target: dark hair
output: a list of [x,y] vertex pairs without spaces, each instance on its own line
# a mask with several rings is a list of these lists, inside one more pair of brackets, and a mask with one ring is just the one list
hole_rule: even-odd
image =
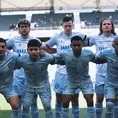
[[112,28],[111,33],[115,35],[116,35],[115,30],[115,28],[113,22],[110,18],[103,18],[100,23],[100,29],[99,27],[100,32],[99,35],[103,34],[102,25],[103,21],[107,20],[111,21]]
[[115,41],[118,40],[118,36],[116,37],[115,37],[112,43],[113,44],[115,44]]
[[33,39],[29,40],[29,41],[27,45],[28,48],[32,46],[33,47],[39,47],[39,49],[42,44],[41,41],[40,41],[37,39]]
[[70,16],[66,16],[63,18],[63,22],[67,22],[72,21],[73,23],[73,18]]
[[30,27],[30,25],[31,25],[29,21],[25,19],[22,20],[21,19],[18,23],[18,28],[20,28],[20,25],[23,24],[29,25],[27,26]]
[[0,42],[1,42],[5,43],[6,46],[6,41],[6,40],[2,38],[0,38]]
[[71,44],[73,40],[74,41],[80,41],[78,40],[82,41],[82,38],[79,36],[73,36],[71,39]]

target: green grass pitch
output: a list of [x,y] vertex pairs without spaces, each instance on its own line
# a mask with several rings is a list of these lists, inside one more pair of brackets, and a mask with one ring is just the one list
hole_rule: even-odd
[[[10,105],[9,105],[1,94],[0,95],[0,118],[10,118],[11,113],[11,109]],[[80,118],[86,118],[86,102],[83,97],[83,96],[81,92],[79,96],[80,108]],[[38,106],[39,110],[40,118],[44,118],[44,114],[43,107],[39,98],[38,96]],[[54,113],[55,99],[55,94],[52,88],[52,108]],[[72,114],[71,111],[72,113],[71,108],[71,104],[70,107],[70,118]],[[94,99],[95,101],[95,97],[94,95]],[[104,105],[105,107],[105,103],[104,101]]]

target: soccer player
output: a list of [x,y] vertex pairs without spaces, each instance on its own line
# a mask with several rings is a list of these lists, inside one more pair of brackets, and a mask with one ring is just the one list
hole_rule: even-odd
[[[7,40],[7,45],[8,49],[13,49],[13,52],[16,52],[21,54],[21,55],[27,52],[27,44],[30,39],[35,38],[29,35],[30,31],[30,22],[28,20],[22,19],[24,20],[20,20],[18,24],[19,32],[20,35],[16,36],[13,37]],[[15,89],[19,96],[20,100],[19,110],[19,114],[21,117],[21,109],[22,103],[22,99],[24,92],[25,76],[23,68],[19,69],[16,69],[14,74],[14,78],[13,85]],[[36,95],[31,106],[31,108],[32,118],[38,118],[38,114],[37,99],[37,95]]]
[[[113,47],[112,46],[112,42],[114,38],[116,35],[113,23],[111,20],[112,19],[107,18],[103,18],[100,23],[100,31],[99,35],[95,36],[91,38],[89,44],[90,46],[95,45],[96,47],[96,52],[103,50],[107,48]],[[96,97],[96,105],[95,103],[96,111],[96,118],[102,118],[103,104],[102,105],[104,98],[104,85],[106,74],[106,70],[107,64],[97,64],[96,75],[95,89]],[[116,105],[116,109],[118,109],[117,103]]]
[[[49,49],[54,46],[58,47],[57,48],[57,52],[60,52],[62,50],[66,50],[70,49],[70,47],[71,37],[78,34],[81,38],[82,36],[83,42],[84,42],[88,43],[87,42],[86,38],[87,39],[86,35],[84,35],[78,32],[72,32],[73,26],[73,21],[72,17],[68,16],[65,16],[63,19],[63,25],[64,31],[59,34],[57,34],[51,38],[47,43],[46,41],[45,50],[50,53],[50,51],[53,51]],[[63,99],[63,95],[66,87],[67,87],[67,83],[68,79],[66,69],[64,65],[57,65],[57,68],[55,76],[54,85],[54,90],[56,94],[56,99],[55,110],[55,114],[56,118],[61,118],[62,103]],[[79,118],[79,105],[78,100],[79,94],[78,94],[80,90],[77,90],[74,95],[72,101],[72,112],[73,118]]]
[[47,72],[48,65],[54,61],[54,57],[52,55],[45,53],[46,54],[42,54],[40,47],[41,46],[41,42],[35,39],[31,39],[33,40],[29,40],[28,44],[28,48],[27,50],[28,54],[25,54],[18,58],[20,59],[17,60],[17,64],[22,67],[23,67],[25,74],[26,78],[26,82],[25,86],[26,86],[25,94],[23,100],[23,109],[22,118],[29,118],[29,108],[33,101],[36,95],[40,95],[39,96],[42,102],[44,108],[45,114],[45,118],[53,118],[53,116],[51,108],[51,91],[49,82],[48,71]]
[[[105,92],[106,104],[106,109],[105,118],[118,118],[118,108],[115,108],[114,103],[116,100],[115,101],[116,96],[118,93],[118,37],[115,37],[113,43],[113,48],[106,49],[97,53],[97,60],[101,61],[102,62],[107,62],[107,75],[105,81],[105,90],[104,94]],[[113,111],[115,110],[116,110],[114,114]]]
[[12,109],[12,114],[11,118],[18,118],[18,113],[19,99],[17,94],[14,90],[12,86],[13,76],[14,71],[15,63],[19,55],[17,53],[9,52],[6,51],[7,47],[6,49],[6,41],[2,38],[0,38],[0,92],[5,98],[7,102],[11,105]]
[[69,118],[69,102],[71,101],[74,94],[77,89],[79,88],[82,92],[87,103],[88,108],[87,109],[87,118],[94,118],[94,109],[93,98],[94,90],[93,92],[93,87],[90,76],[89,77],[88,70],[89,66],[89,62],[93,60],[95,56],[93,52],[85,48],[82,48],[83,44],[82,42],[82,38],[79,36],[74,36],[71,38],[71,42],[70,46],[72,49],[62,51],[56,54],[58,58],[58,54],[65,62],[65,64],[68,76],[68,80],[69,80],[66,88],[65,89],[63,100],[62,118]]

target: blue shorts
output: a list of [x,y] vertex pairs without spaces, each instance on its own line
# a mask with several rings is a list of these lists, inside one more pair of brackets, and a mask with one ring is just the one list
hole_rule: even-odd
[[49,82],[47,83],[42,87],[38,88],[30,88],[26,87],[25,93],[23,99],[23,103],[25,107],[25,108],[29,108],[31,105],[36,96],[36,95],[40,95],[39,96],[44,107],[46,106],[44,105],[47,105],[51,107],[51,90]]
[[9,87],[0,88],[0,93],[4,96],[6,100],[10,98],[10,97],[17,96],[18,96],[16,92],[14,91],[13,86],[9,86]]
[[82,92],[84,94],[94,94],[94,91],[92,82],[90,81],[82,83],[73,83],[68,81],[68,86],[66,90],[65,89],[65,94],[67,94],[74,95],[75,91],[75,90],[79,88]]
[[[57,93],[61,94],[65,94],[66,88],[67,90],[67,84],[68,86],[67,82],[68,84],[68,78],[67,74],[61,74],[57,72],[56,73],[54,83],[54,91]],[[80,89],[76,89],[75,94],[79,93],[80,91]]]
[[19,96],[22,96],[24,94],[25,90],[24,86],[25,82],[25,78],[21,78],[17,76],[14,76],[13,84],[12,85],[14,89]]
[[98,94],[104,94],[104,87],[105,85],[104,84],[98,85],[95,84],[95,93]]
[[112,98],[110,99],[115,99],[117,94],[118,94],[118,87],[116,88],[112,86],[108,85],[105,85],[105,91],[104,89],[105,98],[107,99]]

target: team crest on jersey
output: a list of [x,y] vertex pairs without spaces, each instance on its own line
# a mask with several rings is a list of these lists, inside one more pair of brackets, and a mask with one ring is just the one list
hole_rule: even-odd
[[18,45],[19,46],[21,46],[20,42]]
[[59,43],[63,43],[63,39],[58,39]]

